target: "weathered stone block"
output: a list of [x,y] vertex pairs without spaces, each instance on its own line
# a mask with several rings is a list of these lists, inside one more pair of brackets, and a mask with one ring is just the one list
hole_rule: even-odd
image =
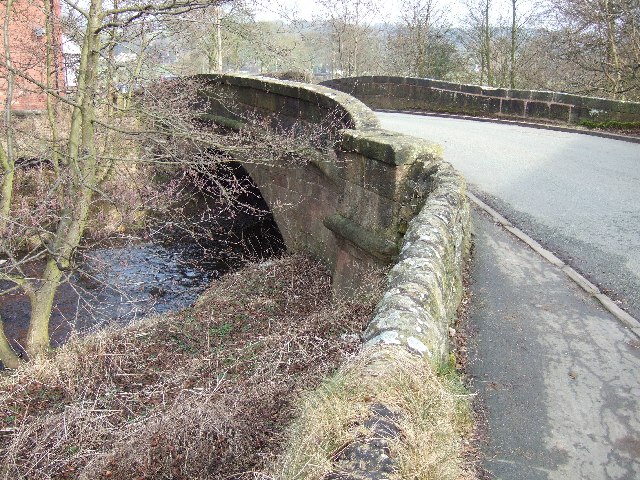
[[333,268],[332,283],[334,290],[344,295],[348,295],[352,292],[360,288],[365,288],[378,281],[383,277],[388,267],[388,262],[375,258],[339,235],[332,235],[336,253]]
[[400,220],[399,212],[401,207],[401,204],[390,199],[383,197],[376,193],[363,187],[351,184],[347,184],[341,195],[338,211],[343,217],[351,219],[370,231],[381,232],[389,232],[389,234],[395,236],[398,232],[398,224]]
[[483,96],[492,97],[505,97],[506,91],[505,89],[497,88],[496,87],[482,86],[482,94]]
[[537,101],[527,101],[525,107],[525,116],[530,117],[549,118],[550,114],[550,109],[548,104],[543,102]]
[[456,84],[449,82],[442,81],[436,80],[430,80],[427,86],[431,88],[439,89],[449,91],[460,91],[460,84]]
[[460,94],[460,95],[456,92],[445,90],[438,90],[439,95],[438,102],[439,105],[458,105],[458,102],[461,101],[464,103],[464,94]]
[[427,88],[422,91],[420,102],[418,105],[427,110],[433,106],[436,106],[442,103],[441,101],[442,91],[437,89]]
[[398,239],[389,237],[379,232],[374,232],[365,228],[359,223],[351,219],[344,217],[339,214],[334,214],[324,218],[324,225],[337,236],[349,242],[363,251],[383,262],[388,263],[392,261],[398,254]]
[[517,99],[524,100],[529,100],[531,97],[532,91],[526,90],[513,89],[509,89],[507,92],[507,98]]
[[439,161],[442,157],[442,147],[436,144],[397,133],[384,130],[372,130],[363,131],[345,130],[342,137],[341,148],[348,152],[356,152],[376,160],[392,165],[401,165],[414,163],[419,160],[426,163]]
[[278,111],[278,100],[276,96],[268,93],[265,93],[260,95],[256,95],[254,101],[253,106],[265,112],[274,113]]
[[506,115],[519,116],[524,116],[525,112],[524,100],[512,99],[501,99],[501,113]]
[[459,110],[457,111],[462,111],[466,113],[472,113],[487,111],[488,107],[488,100],[484,97],[476,95],[462,94],[459,96],[459,100],[456,106]]
[[577,105],[581,103],[583,97],[580,97],[576,95],[568,94],[560,92],[552,92],[551,95],[552,96],[551,103],[557,103],[571,105]]
[[364,173],[363,187],[379,195],[397,202],[401,202],[405,200],[407,195],[406,190],[406,184],[410,170],[410,165],[392,166],[386,163],[375,160],[369,158],[365,158],[363,173]]
[[549,107],[550,108],[549,115],[549,119],[560,120],[566,122],[571,122],[571,105],[556,104],[552,103]]
[[481,95],[482,93],[482,87],[475,85],[466,85],[462,84],[464,85],[460,85],[460,91],[464,93],[472,94],[477,95]]
[[355,185],[364,186],[365,184],[365,166],[367,159],[367,157],[355,152],[347,152],[339,151],[336,162],[337,174],[343,179]]
[[485,107],[484,112],[494,114],[499,113],[501,109],[501,98],[490,97],[483,99],[483,103]]

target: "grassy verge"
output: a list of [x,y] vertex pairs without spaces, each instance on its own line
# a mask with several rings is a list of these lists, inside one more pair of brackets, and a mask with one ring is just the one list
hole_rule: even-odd
[[215,282],[194,307],[178,314],[149,319],[129,327],[104,331],[90,337],[75,339],[51,355],[0,378],[0,478],[7,479],[275,479],[316,479],[346,471],[341,455],[351,444],[375,443],[378,432],[370,421],[381,407],[392,414],[398,435],[389,438],[383,450],[394,462],[390,479],[465,480],[474,476],[465,460],[465,443],[473,425],[469,397],[452,365],[436,367],[401,348],[372,349],[359,353],[359,336],[371,315],[380,292],[359,295],[356,302],[333,299],[327,272],[306,257],[293,256],[248,268]]
[[635,121],[633,122],[629,122],[617,121],[613,120],[601,122],[588,120],[583,120],[579,124],[585,127],[591,129],[607,130],[617,132],[634,134],[638,134],[640,131],[640,122]]
[[393,479],[456,480],[473,478],[474,472],[464,462],[465,438],[471,432],[473,420],[468,395],[453,367],[436,370],[426,361],[399,347],[368,350],[351,361],[323,383],[321,387],[304,398],[297,420],[292,426],[286,451],[273,470],[273,477],[281,479],[320,479],[329,474],[337,475],[326,478],[360,478],[349,476],[349,465],[345,471],[340,456],[347,446],[356,442],[375,442],[377,433],[367,427],[367,421],[381,405],[393,414],[399,434],[390,440],[384,451],[393,461],[395,472],[383,478]]
[[367,322],[377,299],[375,294],[359,296],[357,301],[338,301],[332,298],[327,272],[306,257],[294,256],[250,267],[215,282],[194,307],[178,314],[150,319],[125,328],[105,331],[87,338],[73,340],[48,358],[40,359],[0,379],[0,479],[164,479],[252,478],[275,460],[285,441],[285,428],[295,415],[295,402],[303,391],[314,388],[359,348],[358,336]]

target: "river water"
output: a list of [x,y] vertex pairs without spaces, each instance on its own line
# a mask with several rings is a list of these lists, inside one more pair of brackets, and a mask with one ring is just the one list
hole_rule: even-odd
[[[271,214],[259,217],[245,215],[219,219],[211,226],[209,235],[167,234],[152,236],[150,240],[126,245],[95,248],[83,253],[78,261],[78,267],[59,288],[50,322],[51,346],[59,346],[75,333],[83,334],[112,323],[125,324],[135,319],[155,314],[180,310],[191,305],[212,280],[227,272],[238,268],[248,261],[264,259],[277,254],[284,249],[282,239]],[[4,322],[5,334],[19,347],[26,337],[30,308],[28,300],[22,293],[0,295],[0,315]],[[0,284],[0,291],[8,286]],[[42,266],[33,266],[35,271]]]

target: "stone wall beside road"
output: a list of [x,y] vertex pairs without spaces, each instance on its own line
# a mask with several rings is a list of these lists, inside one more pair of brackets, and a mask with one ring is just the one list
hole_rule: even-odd
[[623,121],[640,121],[640,103],[618,101],[556,92],[506,89],[453,83],[429,79],[385,76],[363,76],[329,80],[321,84],[351,94],[370,107],[376,109],[408,111],[441,112],[483,116],[495,116],[576,124],[586,120],[601,122],[610,120]]

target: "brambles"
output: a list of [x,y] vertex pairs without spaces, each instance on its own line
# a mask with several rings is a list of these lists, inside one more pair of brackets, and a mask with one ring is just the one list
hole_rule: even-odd
[[157,478],[192,479],[240,477],[265,468],[282,449],[284,428],[294,415],[294,401],[303,390],[310,389],[359,348],[358,336],[367,322],[377,298],[377,291],[362,294],[355,302],[333,300],[328,274],[316,263],[303,256],[292,256],[251,266],[215,282],[194,307],[178,314],[150,319],[119,330],[107,330],[90,337],[73,340],[52,355],[35,360],[0,380],[0,448],[3,460],[0,475],[12,478],[62,479],[67,478]]

